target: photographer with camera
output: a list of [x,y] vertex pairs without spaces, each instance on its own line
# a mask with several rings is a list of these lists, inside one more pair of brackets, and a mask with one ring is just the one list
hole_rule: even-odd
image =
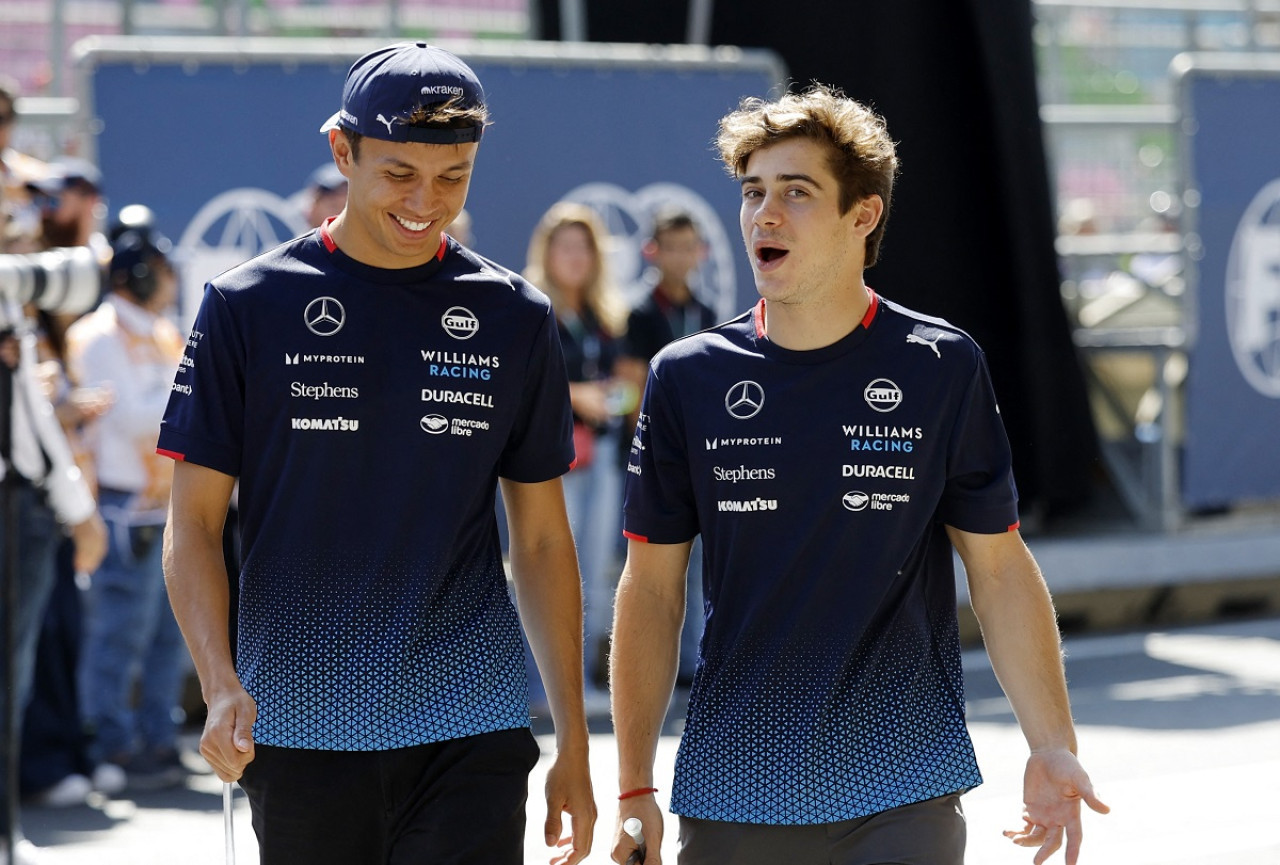
[[[5,617],[7,655],[0,676],[0,714],[6,734],[4,747],[0,749],[0,769],[6,782],[0,786],[0,864],[32,862],[33,848],[19,837],[10,764],[17,759],[21,712],[29,694],[40,623],[55,581],[55,552],[66,530],[75,542],[75,567],[84,573],[95,570],[105,554],[106,532],[92,495],[73,458],[70,447],[36,375],[36,340],[33,326],[22,310],[25,302],[45,300],[84,299],[96,281],[96,267],[80,256],[40,257],[0,254],[0,476],[4,483],[5,521],[0,537],[0,561],[4,561]],[[10,568],[12,545],[16,547],[16,567]],[[44,294],[51,285],[56,291]]]

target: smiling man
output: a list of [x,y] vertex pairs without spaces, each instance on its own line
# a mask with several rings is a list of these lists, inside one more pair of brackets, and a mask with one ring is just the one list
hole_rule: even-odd
[[[620,771],[619,822],[641,818],[651,865],[661,861],[662,814],[653,795],[653,757],[676,672],[687,560],[693,537],[703,537],[703,634],[669,806],[680,818],[680,865],[962,865],[966,839],[960,794],[982,782],[965,724],[952,550],[959,550],[993,664],[1029,742],[1023,827],[1006,834],[1042,862],[1065,842],[1067,863],[1077,861],[1081,802],[1105,812],[1078,761],[1052,603],[1036,564],[1020,538],[1009,448],[982,352],[966,334],[945,321],[916,313],[871,290],[863,274],[878,258],[897,168],[895,148],[881,119],[852,99],[821,85],[771,102],[750,99],[720,121],[720,156],[741,185],[741,230],[761,299],[749,313],[668,346],[652,362],[628,472],[624,524],[630,546],[617,597],[611,677]],[[624,863],[636,844],[620,828],[611,854]]]
[[[176,375],[158,449],[176,460],[165,572],[175,612],[194,657],[209,712],[200,749],[219,776],[248,792],[263,865],[392,865],[427,862],[521,863],[528,774],[539,756],[530,725],[520,619],[540,667],[556,728],[558,753],[547,783],[546,843],[559,845],[556,861],[572,865],[588,854],[594,823],[582,689],[582,592],[559,479],[574,458],[565,366],[549,301],[521,277],[463,247],[445,233],[462,210],[488,115],[482,87],[469,66],[446,51],[420,43],[390,46],[360,58],[347,75],[341,110],[324,124],[335,164],[348,181],[347,206],[323,225],[211,281]],[[229,594],[220,541],[228,501],[237,478],[243,550],[235,651],[228,640]],[[511,567],[521,616],[509,600],[494,509],[500,482],[509,519]],[[572,833],[561,839],[563,813],[572,815]]]

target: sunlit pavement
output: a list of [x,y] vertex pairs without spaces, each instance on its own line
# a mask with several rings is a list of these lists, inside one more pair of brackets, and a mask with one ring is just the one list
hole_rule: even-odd
[[[1280,835],[1274,828],[1280,797],[1280,618],[1108,637],[1085,637],[1067,641],[1068,665],[1082,756],[1100,794],[1114,809],[1109,817],[1087,814],[1081,865],[1275,865],[1280,862]],[[27,834],[42,847],[47,865],[201,865],[226,862],[220,785],[212,775],[194,776],[184,789],[65,810],[23,809]],[[964,797],[969,826],[969,864],[1031,863],[1032,853],[1012,846],[999,832],[1019,824],[1021,772],[1027,749],[981,651],[966,653],[970,723],[986,783]],[[592,770],[600,818],[589,863],[607,863],[615,815],[616,765],[613,736],[604,732],[592,734]],[[526,861],[532,865],[549,861],[552,853],[543,844],[541,791],[554,740],[541,734],[544,756],[532,776]],[[239,792],[235,800],[235,854],[239,865],[258,861],[246,802]],[[659,747],[656,783],[661,804],[669,793],[676,738],[664,735]],[[664,857],[674,864],[675,818],[668,818]],[[607,719],[596,717],[592,729],[607,730]]]

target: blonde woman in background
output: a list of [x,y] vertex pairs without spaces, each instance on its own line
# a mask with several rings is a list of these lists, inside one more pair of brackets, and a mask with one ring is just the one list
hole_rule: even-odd
[[596,212],[584,205],[560,201],[546,212],[532,233],[524,276],[551,298],[565,355],[574,419],[575,464],[563,480],[567,510],[577,544],[585,598],[585,668],[588,703],[595,699],[607,706],[603,690],[615,573],[615,552],[619,546],[622,478],[621,419],[635,402],[634,390],[615,378],[615,367],[625,327],[627,308],[608,271],[606,248],[608,233]]

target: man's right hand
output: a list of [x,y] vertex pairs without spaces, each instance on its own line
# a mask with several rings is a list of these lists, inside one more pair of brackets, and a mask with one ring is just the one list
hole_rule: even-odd
[[257,713],[256,703],[245,690],[237,686],[207,701],[208,713],[200,743],[200,753],[223,782],[232,782],[238,780],[255,755],[252,729]]
[[661,865],[662,861],[661,851],[663,839],[663,814],[652,793],[619,802],[615,833],[615,839],[611,854],[612,860],[620,865],[626,865],[628,859],[637,848],[633,839],[625,831],[623,826],[627,819],[634,817],[641,821],[646,853],[644,861],[645,865]]

